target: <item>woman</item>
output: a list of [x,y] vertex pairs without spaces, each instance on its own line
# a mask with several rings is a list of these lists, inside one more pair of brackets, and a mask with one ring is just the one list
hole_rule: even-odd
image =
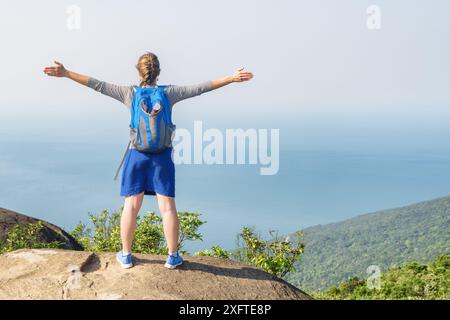
[[[183,263],[183,258],[178,254],[179,224],[175,202],[175,167],[171,156],[172,148],[167,148],[160,153],[153,154],[140,152],[131,144],[127,151],[122,174],[121,190],[120,194],[125,197],[124,207],[121,215],[120,228],[122,249],[115,257],[123,268],[129,268],[133,266],[131,251],[136,225],[136,219],[142,204],[144,195],[156,195],[159,209],[162,217],[164,233],[168,249],[168,256],[165,265],[170,270]],[[135,91],[133,86],[120,86],[104,82],[66,69],[63,64],[55,61],[55,65],[44,69],[44,73],[51,76],[68,78],[79,83],[111,97],[121,102],[130,108]],[[164,92],[169,102],[171,112],[173,105],[178,102],[224,86],[236,82],[248,81],[253,78],[253,74],[240,68],[233,75],[195,85],[185,86],[176,86],[170,85],[165,87]],[[159,60],[155,54],[148,52],[140,57],[136,66],[139,74],[141,87],[156,87],[160,70]]]

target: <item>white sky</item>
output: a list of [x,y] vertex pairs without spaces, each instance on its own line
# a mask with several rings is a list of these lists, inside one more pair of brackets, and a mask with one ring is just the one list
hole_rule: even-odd
[[[272,118],[278,118],[277,123],[303,121],[305,126],[349,121],[353,119],[365,126],[375,118],[394,126],[399,119],[408,119],[410,126],[428,120],[430,128],[448,123],[450,119],[450,2],[446,0],[421,1],[309,0],[286,0],[168,1],[14,1],[0,1],[1,68],[0,81],[0,119],[2,127],[8,127],[19,118],[32,122],[38,117],[42,121],[61,122],[70,117],[100,116],[105,113],[118,124],[128,123],[127,114],[113,100],[64,80],[47,78],[42,72],[42,68],[58,58],[67,68],[118,84],[132,84],[138,80],[134,66],[137,58],[145,49],[158,53],[162,66],[160,83],[189,84],[227,75],[242,65],[256,73],[252,82],[227,88],[180,104],[175,116],[178,121],[201,119],[208,120],[212,126],[216,123],[230,121],[251,127],[255,118],[269,124]],[[81,30],[71,31],[66,27],[67,7],[73,3],[81,8]],[[366,9],[371,3],[381,7],[381,30],[368,30]]]

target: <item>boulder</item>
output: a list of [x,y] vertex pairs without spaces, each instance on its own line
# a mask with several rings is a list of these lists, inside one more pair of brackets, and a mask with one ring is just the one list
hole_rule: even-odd
[[192,256],[184,256],[184,264],[171,271],[164,267],[165,256],[142,254],[135,254],[135,267],[123,270],[116,261],[114,253],[94,253],[90,252],[53,249],[24,249],[0,255],[0,299],[118,299],[223,299],[227,300],[242,299],[250,300],[257,299],[305,300],[311,299],[308,295],[283,280],[256,268],[235,261],[212,257]]
[[16,225],[26,226],[28,224],[34,224],[40,221],[43,223],[43,227],[40,232],[38,236],[38,241],[44,243],[49,243],[55,241],[63,242],[61,248],[65,249],[74,250],[83,250],[82,246],[69,234],[60,228],[52,224],[42,220],[24,215],[4,208],[0,208],[0,243],[5,241],[8,231],[12,229]]

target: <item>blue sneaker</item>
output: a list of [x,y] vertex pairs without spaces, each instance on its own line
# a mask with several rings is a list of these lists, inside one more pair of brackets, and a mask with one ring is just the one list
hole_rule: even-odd
[[125,269],[133,267],[132,257],[131,253],[127,255],[123,255],[123,252],[121,251],[116,254],[116,259],[122,267],[122,268],[126,268]]
[[168,257],[164,266],[167,268],[172,269],[174,269],[175,268],[183,263],[183,259],[182,258],[179,254],[177,250],[174,254],[168,256]]

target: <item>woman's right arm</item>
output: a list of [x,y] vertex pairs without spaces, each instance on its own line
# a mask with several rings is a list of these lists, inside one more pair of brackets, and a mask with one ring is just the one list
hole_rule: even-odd
[[55,60],[54,62],[56,66],[46,67],[43,72],[49,76],[60,77],[64,77],[72,80],[76,82],[89,87],[101,93],[111,97],[121,102],[129,107],[131,101],[132,87],[128,86],[120,86],[95,79],[95,78],[80,74],[66,69],[63,64]]
[[56,66],[46,67],[44,70],[44,74],[45,72],[48,76],[61,77],[65,77],[77,82],[83,85],[87,86],[90,77],[71,71],[67,70],[64,66],[64,65],[57,61],[54,61],[54,62]]

